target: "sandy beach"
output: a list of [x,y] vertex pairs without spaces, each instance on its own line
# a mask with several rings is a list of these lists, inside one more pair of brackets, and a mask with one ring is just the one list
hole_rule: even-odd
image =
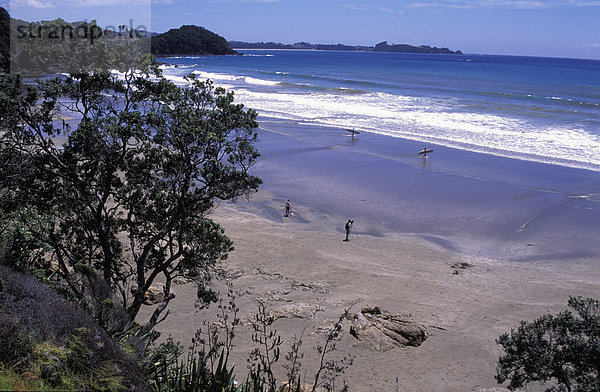
[[[238,327],[233,357],[238,378],[245,378],[248,354],[253,347],[249,323],[260,302],[277,317],[273,326],[283,338],[282,359],[276,368],[281,382],[286,376],[281,365],[294,337],[303,333],[303,373],[310,383],[318,356],[314,347],[326,339],[322,332],[352,304],[351,316],[367,306],[377,306],[391,315],[404,315],[425,328],[428,337],[419,347],[378,347],[367,341],[359,341],[349,332],[354,320],[345,320],[333,357],[353,356],[355,362],[337,382],[346,381],[352,391],[481,391],[498,386],[494,378],[497,360],[502,351],[494,340],[521,322],[564,310],[569,296],[599,297],[600,259],[582,236],[581,249],[575,241],[579,229],[564,216],[579,217],[573,203],[566,204],[547,182],[564,174],[552,172],[527,188],[528,178],[509,182],[511,165],[499,165],[495,179],[483,178],[477,171],[487,165],[494,165],[493,157],[483,160],[480,166],[468,165],[469,157],[462,156],[463,168],[444,166],[444,150],[438,161],[420,162],[410,155],[388,158],[382,149],[368,149],[371,140],[364,136],[360,145],[325,129],[315,129],[316,134],[294,134],[280,127],[277,132],[263,133],[259,147],[264,154],[255,170],[265,183],[260,192],[247,201],[224,203],[214,210],[213,219],[222,224],[236,248],[224,264],[224,276],[232,282],[242,324]],[[190,283],[173,287],[177,296],[170,302],[171,315],[156,329],[187,346],[205,319],[215,320],[216,306],[203,311],[194,307],[195,287]],[[368,167],[377,167],[381,184],[385,184],[389,162],[402,175],[401,194],[378,183]],[[513,163],[518,171],[535,177],[541,166]],[[349,242],[342,242],[346,218],[357,219]],[[410,186],[432,176],[440,186],[429,185],[426,193]],[[292,198],[293,217],[282,217],[285,199]],[[412,214],[420,216],[438,215],[437,221],[421,225]],[[580,224],[591,225],[597,210],[586,210],[590,216]],[[569,181],[587,183],[568,172]],[[458,203],[467,188],[471,196]],[[152,308],[146,307],[140,317],[147,317]],[[215,281],[216,288],[224,289],[224,281]],[[560,228],[555,227],[557,219],[562,219]],[[557,204],[568,211],[556,211]],[[417,149],[411,141],[408,149]],[[354,154],[344,156],[350,148]]]
[[[532,320],[547,312],[555,313],[565,309],[569,295],[598,296],[598,260],[593,258],[555,262],[540,261],[515,263],[461,257],[419,237],[392,234],[381,237],[354,234],[348,243],[342,241],[343,236],[336,231],[336,222],[319,220],[308,228],[291,217],[278,224],[247,212],[240,212],[235,205],[223,205],[216,210],[214,218],[223,225],[236,247],[225,266],[232,281],[242,320],[249,320],[262,300],[268,310],[277,310],[292,304],[302,304],[310,310],[298,317],[276,319],[274,327],[284,339],[283,353],[287,352],[292,338],[305,328],[303,369],[309,377],[315,369],[317,354],[313,347],[325,340],[324,335],[314,332],[317,328],[338,317],[352,302],[357,302],[351,313],[358,312],[364,305],[376,305],[394,314],[410,314],[414,320],[426,326],[429,337],[420,347],[399,347],[380,352],[358,342],[349,332],[350,321],[346,321],[334,356],[354,355],[354,363],[341,378],[347,382],[352,391],[450,391],[470,391],[497,386],[494,378],[496,362],[501,352],[494,340],[501,334],[517,326],[520,320]],[[158,328],[165,336],[169,334],[186,345],[205,319],[214,319],[216,307],[201,311],[193,308],[195,293],[193,283],[174,287],[177,296],[170,304],[172,314]],[[246,357],[252,348],[249,325],[241,325],[235,341],[236,374],[245,375]],[[297,208],[302,219],[313,220],[309,211]],[[452,267],[466,262],[471,266],[464,269]],[[278,366],[280,379],[286,373]]]

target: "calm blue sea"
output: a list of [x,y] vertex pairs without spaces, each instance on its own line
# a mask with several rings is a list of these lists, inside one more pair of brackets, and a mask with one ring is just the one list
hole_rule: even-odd
[[194,73],[235,91],[237,100],[258,111],[261,115],[356,129],[361,131],[427,142],[454,148],[525,160],[600,171],[600,61],[568,59],[481,55],[434,55],[354,52],[253,50],[244,52],[243,56],[211,56],[177,57],[159,60],[178,67],[164,66],[164,75],[180,83],[184,75]]

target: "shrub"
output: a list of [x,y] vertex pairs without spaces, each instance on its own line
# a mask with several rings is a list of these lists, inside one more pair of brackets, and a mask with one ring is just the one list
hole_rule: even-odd
[[4,285],[4,292],[0,299],[0,362],[14,369],[14,374],[33,375],[41,384],[32,389],[39,389],[40,385],[65,389],[120,390],[149,390],[142,378],[141,373],[136,363],[121,350],[94,321],[89,315],[68,302],[34,278],[11,270],[7,267],[0,265],[0,278]]
[[518,329],[502,335],[497,341],[507,353],[499,359],[496,378],[499,384],[509,380],[508,387],[512,390],[533,383],[545,384],[551,382],[556,385],[545,390],[550,391],[587,392],[600,391],[600,301],[591,298],[570,297],[568,304],[577,314],[567,310],[555,316],[547,314],[532,322],[522,321]]

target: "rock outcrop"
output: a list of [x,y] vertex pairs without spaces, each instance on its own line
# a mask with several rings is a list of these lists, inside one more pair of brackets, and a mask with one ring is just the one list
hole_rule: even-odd
[[316,303],[299,302],[297,303],[287,304],[272,310],[268,311],[267,314],[275,319],[284,318],[290,318],[313,319],[316,313],[316,312],[325,310],[324,307]]
[[410,315],[394,315],[384,312],[378,306],[365,306],[357,313],[352,316],[352,324],[350,328],[350,334],[357,339],[357,344],[366,344],[376,351],[385,351],[397,347],[412,346],[416,347],[421,345],[428,337],[425,327],[412,319]]

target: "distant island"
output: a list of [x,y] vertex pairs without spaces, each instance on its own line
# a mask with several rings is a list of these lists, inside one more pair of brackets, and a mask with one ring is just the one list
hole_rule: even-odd
[[453,51],[447,48],[441,48],[428,46],[424,45],[420,46],[414,46],[406,44],[396,44],[390,45],[385,41],[381,42],[374,46],[356,46],[340,44],[313,44],[306,42],[299,42],[292,44],[286,44],[271,42],[260,42],[252,43],[237,41],[229,41],[230,46],[235,49],[272,49],[305,50],[327,50],[350,51],[394,52],[411,53],[446,54],[455,54],[462,55],[461,50]]

